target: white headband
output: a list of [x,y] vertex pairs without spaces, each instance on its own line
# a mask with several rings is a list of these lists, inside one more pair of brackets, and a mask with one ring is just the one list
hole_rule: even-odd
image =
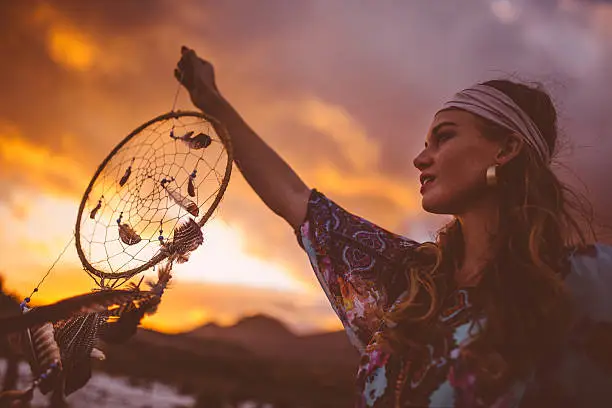
[[524,141],[537,153],[544,163],[549,164],[551,159],[551,153],[547,144],[539,129],[531,119],[512,99],[502,92],[493,87],[481,84],[477,84],[454,95],[452,99],[444,104],[442,109],[455,108],[461,109],[477,115],[493,122],[523,137]]

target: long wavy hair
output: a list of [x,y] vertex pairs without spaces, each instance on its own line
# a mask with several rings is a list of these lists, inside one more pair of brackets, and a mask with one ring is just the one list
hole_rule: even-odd
[[[572,310],[570,298],[563,285],[563,278],[568,268],[568,248],[586,244],[593,235],[590,206],[583,197],[575,193],[560,181],[548,165],[543,165],[533,151],[525,146],[516,158],[498,170],[499,227],[492,239],[495,244],[493,260],[483,270],[482,277],[476,288],[477,307],[487,318],[473,341],[461,351],[462,356],[491,397],[510,381],[527,376],[533,366],[560,346],[571,322]],[[418,249],[418,262],[414,262],[406,270],[410,295],[386,317],[400,323],[397,327],[388,329],[386,336],[390,343],[415,346],[414,334],[432,328],[444,300],[453,289],[452,277],[455,267],[463,261],[463,235],[458,220],[453,220],[438,232],[436,242],[422,244]],[[551,151],[555,152],[558,146],[557,113],[549,95],[538,85],[533,87],[507,80],[494,80],[483,83],[501,91],[514,100],[531,118],[541,131]],[[497,139],[508,137],[509,131],[478,116],[483,135],[488,138]]]

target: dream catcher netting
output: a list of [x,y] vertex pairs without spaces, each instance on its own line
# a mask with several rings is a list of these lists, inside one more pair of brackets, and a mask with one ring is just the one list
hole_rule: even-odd
[[[98,339],[108,342],[123,342],[133,335],[144,316],[155,312],[170,279],[173,264],[187,261],[190,254],[204,242],[202,228],[214,213],[228,185],[231,173],[233,155],[228,135],[220,124],[203,113],[176,111],[159,116],[137,128],[115,147],[98,168],[84,194],[79,208],[74,236],[77,252],[85,271],[98,284],[93,293],[75,297],[50,306],[29,310],[27,297],[21,306],[27,313],[0,323],[0,333],[16,332],[12,343],[19,345],[30,362],[35,379],[29,389],[17,394],[22,398],[29,397],[36,386],[44,393],[53,391],[52,399],[62,400],[67,395],[83,386],[91,377],[91,358],[104,358],[103,354],[96,346]],[[136,282],[129,281],[142,272],[157,268],[157,282],[148,282],[148,291],[141,288],[142,278]]]
[[186,262],[189,253],[202,243],[201,228],[213,213],[219,203],[228,184],[232,165],[228,139],[224,133],[215,131],[221,127],[212,125],[213,119],[197,112],[172,112],[151,120],[137,129],[116,147],[98,169],[86,191],[80,206],[75,235],[77,251],[86,271],[102,287],[116,287],[140,272],[147,270],[164,260]]

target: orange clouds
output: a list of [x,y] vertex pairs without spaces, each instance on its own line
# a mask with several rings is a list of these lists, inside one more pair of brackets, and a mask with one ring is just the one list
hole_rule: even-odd
[[80,71],[84,71],[92,67],[95,61],[96,49],[89,39],[82,33],[73,28],[69,27],[54,26],[49,29],[48,44],[50,54],[54,61],[66,67],[75,69]]
[[[6,200],[0,201],[0,247],[3,255],[0,259],[0,273],[8,273],[7,281],[20,290],[23,284],[29,286],[42,277],[44,270],[49,267],[71,238],[78,205],[73,197],[65,198],[40,193],[36,188],[12,188],[7,195]],[[81,266],[72,245],[71,250],[63,258],[59,268],[69,266]],[[22,282],[17,285],[16,281]]]
[[292,109],[295,114],[298,123],[318,131],[339,145],[340,150],[355,170],[359,172],[376,172],[380,157],[380,145],[376,140],[368,136],[366,130],[340,106],[331,104],[315,98],[298,101]]
[[134,36],[130,41],[122,36],[110,36],[100,33],[100,28],[79,19],[75,19],[73,11],[68,8],[63,9],[57,4],[42,2],[29,13],[29,19],[33,29],[42,34],[47,53],[50,59],[62,68],[82,74],[95,72],[107,75],[122,75],[138,72],[145,67],[137,59],[128,57],[142,54],[138,46],[139,41],[146,41],[149,34],[146,30],[140,31],[138,41]]
[[78,195],[87,184],[88,177],[81,164],[75,159],[53,152],[49,147],[27,139],[16,127],[5,124],[0,124],[0,167],[3,173],[0,178],[23,181],[57,194],[63,194]]
[[81,30],[80,30],[60,13],[50,5],[43,3],[38,6],[33,13],[32,17],[34,22],[41,25],[46,28],[46,44],[50,57],[57,63],[68,69],[73,69],[79,71],[85,71],[91,68],[94,64],[98,56],[98,50],[91,37]]
[[406,180],[391,177],[374,171],[357,174],[342,170],[330,163],[316,165],[310,172],[318,188],[331,194],[336,194],[344,197],[383,198],[387,205],[392,204],[390,209],[399,219],[420,210],[420,197],[416,181],[410,182]]

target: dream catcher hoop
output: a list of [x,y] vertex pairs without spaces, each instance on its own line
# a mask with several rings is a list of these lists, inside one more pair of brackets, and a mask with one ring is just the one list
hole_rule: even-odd
[[202,243],[201,228],[210,218],[219,204],[228,185],[232,169],[233,153],[227,132],[215,119],[201,112],[175,111],[158,116],[138,127],[117,145],[98,167],[81,200],[75,228],[76,250],[85,270],[101,287],[116,287],[137,274],[153,267],[164,259],[181,262],[185,260],[189,253]]

